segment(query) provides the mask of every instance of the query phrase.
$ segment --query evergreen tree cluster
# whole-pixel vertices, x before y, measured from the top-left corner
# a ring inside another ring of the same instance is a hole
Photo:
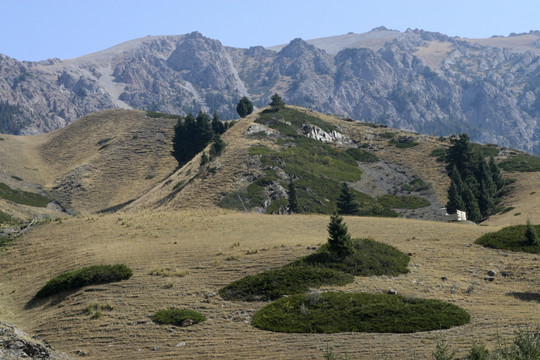
[[[7,101],[0,100],[0,133],[17,134],[21,128],[21,124],[17,120],[17,115],[21,113],[20,107],[16,105],[12,105]]]
[[[446,170],[451,179],[451,183],[448,193],[447,213],[454,214],[457,210],[466,211],[468,220],[478,222],[488,217],[491,213],[501,195],[500,190],[504,187],[505,183],[502,178],[500,170],[491,156],[489,163],[480,155],[474,152],[466,134],[462,134],[456,139],[451,139],[452,145],[447,151],[446,158]]]
[[[211,141],[215,142],[210,150],[210,155],[214,157],[219,155],[226,146],[220,135],[224,133],[231,125],[220,121],[215,111],[212,120],[207,113],[199,112],[196,118],[191,113],[187,114],[185,118],[179,119],[174,129],[173,142],[173,149],[171,153],[177,161],[180,167],[189,162],[192,158],[206,147]]]

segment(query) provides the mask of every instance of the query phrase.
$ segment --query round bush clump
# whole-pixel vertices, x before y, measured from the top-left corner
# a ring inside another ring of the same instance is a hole
[[[123,264],[117,264],[113,265],[97,265],[85,267],[77,270],[65,272],[51,279],[36,293],[35,298],[44,298],[64,291],[77,289],[89,285],[116,282],[123,280],[128,279],[132,276],[132,270]]]
[[[375,276],[386,275],[395,276],[410,272],[407,268],[410,259],[408,255],[400,251],[395,247],[369,239],[353,239],[354,245],[354,252],[344,258],[338,258],[331,251],[328,244],[321,246],[315,253],[299,259],[291,264],[304,264],[319,267],[329,268],[349,273],[355,276]]]
[[[513,251],[521,251],[536,254],[540,254],[540,244],[534,244],[529,241],[526,236],[527,225],[515,225],[506,227],[496,232],[485,234],[476,240],[475,243],[489,248],[502,249]],[[540,225],[530,225],[535,229],[536,234],[540,234]]]
[[[258,274],[248,276],[233,282],[220,290],[219,293],[225,299],[230,300],[253,301],[264,301],[273,300],[285,295],[296,294],[306,292],[312,287],[316,287],[324,285],[344,285],[353,281],[353,275],[327,268],[298,265],[300,266],[289,266],[271,270]]]
[[[455,305],[436,300],[412,299],[396,295],[357,293],[335,293],[331,292],[321,293],[314,292],[306,294],[299,294],[280,299],[262,308],[254,314],[252,323],[255,327],[276,332],[307,333],[366,332],[391,333],[406,333],[444,329],[465,324],[470,320],[470,316],[467,312]]]
[[[184,309],[172,308],[165,310],[161,310],[157,312],[152,316],[152,320],[157,323],[162,324],[170,324],[180,326],[185,326],[187,321],[189,321],[189,325],[196,324],[205,321],[206,317],[202,314],[192,310]]]

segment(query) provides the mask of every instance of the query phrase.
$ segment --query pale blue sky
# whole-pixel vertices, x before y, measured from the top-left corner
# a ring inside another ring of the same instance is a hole
[[[121,42],[148,35],[175,35],[188,33],[196,30],[208,37],[220,40],[224,45],[244,48],[257,45],[270,46],[286,43],[295,38],[300,37],[306,40],[351,32],[362,33],[382,25],[388,28],[403,31],[410,27],[439,32],[452,36],[476,38],[540,30],[540,0],[491,1],[477,0],[356,0],[308,0],[302,1],[288,0],[252,1],[242,0],[148,0],[0,0],[0,53],[22,60],[40,60],[55,57],[63,59],[80,56],[107,48]]]

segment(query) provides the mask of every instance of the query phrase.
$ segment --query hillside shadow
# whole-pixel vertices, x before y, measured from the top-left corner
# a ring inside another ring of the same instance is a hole
[[[25,304],[24,309],[27,310],[44,305],[46,309],[47,308],[52,307],[62,302],[70,295],[76,292],[75,290],[73,291],[65,291],[59,294],[43,298],[39,298],[35,297],[35,296],[31,299]]]
[[[540,293],[528,292],[512,292],[507,294],[508,295],[512,296],[520,300],[527,301],[532,301],[540,303]]]

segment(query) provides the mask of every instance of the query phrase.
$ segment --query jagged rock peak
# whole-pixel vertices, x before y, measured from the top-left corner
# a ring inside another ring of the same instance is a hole
[[[297,58],[301,56],[307,52],[315,52],[322,51],[300,38],[296,38],[293,40],[279,52],[279,56],[283,57],[292,58]]]

